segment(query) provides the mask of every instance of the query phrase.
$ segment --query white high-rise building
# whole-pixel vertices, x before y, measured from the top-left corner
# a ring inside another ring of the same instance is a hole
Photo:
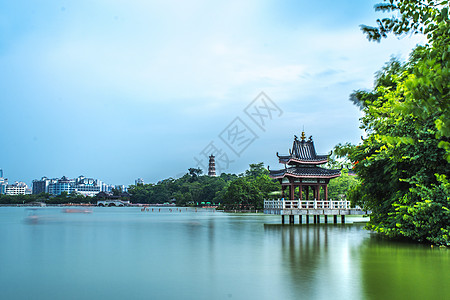
[[[74,188],[76,193],[82,194],[86,196],[94,196],[100,192],[101,191],[102,183],[101,181],[91,178],[87,178],[83,176],[79,176],[79,177],[75,179],[75,181]]]
[[[22,195],[29,194],[29,190],[30,190],[27,185],[23,182],[15,182],[14,184],[6,186],[5,194],[8,195]]]

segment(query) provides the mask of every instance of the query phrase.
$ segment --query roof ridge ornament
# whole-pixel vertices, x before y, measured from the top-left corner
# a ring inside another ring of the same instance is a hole
[[[306,132],[302,131],[301,139],[302,141],[302,143],[305,139],[306,138],[305,133]]]

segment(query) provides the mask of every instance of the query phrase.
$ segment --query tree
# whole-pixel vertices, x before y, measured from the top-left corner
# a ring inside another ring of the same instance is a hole
[[[112,187],[112,192],[114,196],[120,196],[120,195],[122,192],[122,187],[118,186],[117,186],[113,188]]]
[[[328,161],[326,165],[326,168],[333,169],[337,169],[344,168],[348,169],[352,167],[352,165],[348,157],[349,152],[353,149],[354,145],[353,145],[349,143],[341,144],[340,143],[334,147],[331,153],[328,157]]]
[[[330,181],[328,185],[328,198],[334,200],[339,200],[342,198],[348,198],[348,193],[357,186],[359,182],[357,178],[348,174],[349,173],[347,169],[343,169],[340,176]]]
[[[225,193],[219,193],[223,200],[224,207],[227,209],[263,209],[263,200],[269,198],[271,193],[280,189],[280,185],[268,176],[268,170],[264,166],[262,162],[257,164],[250,164],[249,169],[245,171],[244,176],[238,178],[230,183]]]
[[[191,177],[191,182],[192,182],[198,179],[198,177],[202,174],[202,170],[199,168],[189,168],[188,170]]]
[[[264,174],[269,174],[269,170],[264,167],[264,163],[262,162],[258,163],[249,165],[249,169],[245,171],[245,176],[251,177],[255,178]]]
[[[446,150],[446,158],[450,163],[450,144],[448,140],[450,136],[450,101],[449,96],[450,84],[450,34],[449,1],[419,0],[385,0],[384,3],[375,6],[376,11],[391,12],[396,12],[400,15],[376,20],[378,25],[374,27],[362,25],[362,30],[367,36],[369,40],[379,41],[390,33],[397,35],[403,35],[408,33],[417,34],[425,34],[429,42],[423,47],[418,47],[412,56],[413,69],[403,80],[403,84],[397,86],[404,89],[404,97],[406,101],[397,104],[396,108],[406,114],[412,114],[422,120],[427,120],[431,111],[435,114],[434,124],[436,128],[436,138],[444,137],[448,139],[442,139],[438,146]],[[384,83],[379,81],[384,87]]]
[[[375,6],[377,10],[399,12],[398,16],[378,20],[378,27],[363,26],[363,30],[370,40],[380,40],[390,33],[397,35],[408,33],[425,33],[429,44],[415,48],[411,55],[409,61],[405,63],[392,60],[377,74],[374,89],[370,91],[356,91],[350,99],[363,109],[364,115],[361,119],[361,128],[366,131],[367,136],[360,145],[350,148],[349,157],[361,182],[349,193],[352,200],[372,211],[371,220],[368,227],[390,237],[402,237],[421,242],[449,245],[450,217],[450,206],[449,187],[447,178],[450,158],[449,90],[450,76],[449,43],[450,24],[448,12],[448,1],[423,1],[391,0],[386,3]]]

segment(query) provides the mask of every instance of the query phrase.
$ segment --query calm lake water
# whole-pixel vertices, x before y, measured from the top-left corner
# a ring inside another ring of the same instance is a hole
[[[420,245],[392,242],[380,239],[374,234],[363,229],[361,224],[280,225],[280,216],[230,214],[201,209],[196,212],[192,209],[161,208],[161,212],[141,212],[140,208],[93,208],[92,214],[63,213],[62,208],[40,208],[35,211],[24,208],[0,207],[0,299],[450,299],[450,250]],[[26,222],[26,217],[32,214],[38,215],[37,222]],[[346,218],[349,222],[360,219]]]

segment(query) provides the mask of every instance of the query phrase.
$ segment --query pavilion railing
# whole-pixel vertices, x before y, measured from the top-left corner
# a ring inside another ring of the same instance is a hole
[[[278,199],[274,200],[264,200],[264,209],[350,209],[351,205],[350,201],[342,200],[343,201],[323,200],[295,200]]]

